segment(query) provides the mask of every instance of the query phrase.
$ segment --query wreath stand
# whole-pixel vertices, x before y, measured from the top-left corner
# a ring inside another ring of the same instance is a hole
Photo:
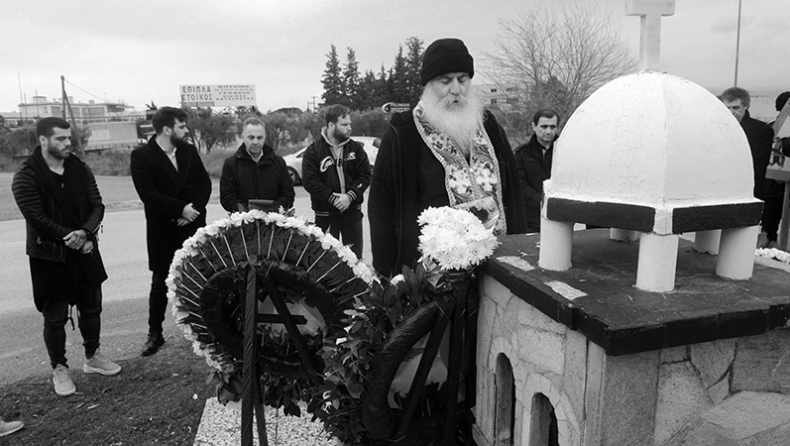
[[[426,325],[430,327],[429,336],[400,416],[395,416],[387,410],[382,411],[382,397],[386,402],[386,391],[379,391],[374,395],[370,394],[362,412],[369,412],[372,408],[379,413],[373,415],[371,426],[366,419],[366,426],[370,432],[394,432],[391,428],[379,424],[385,420],[394,418],[395,435],[385,439],[390,443],[403,445],[423,444],[423,438],[416,438],[424,429],[414,429],[414,416],[416,408],[424,393],[426,380],[439,349],[443,335],[449,324],[449,356],[447,366],[447,380],[444,385],[447,390],[448,398],[444,413],[439,416],[433,428],[441,428],[441,437],[433,444],[449,446],[454,443],[459,412],[465,417],[465,410],[458,411],[458,393],[462,383],[466,386],[464,406],[468,408],[474,397],[474,378],[468,375],[469,356],[474,354],[476,338],[476,300],[470,297],[468,292],[470,273],[465,271],[452,271],[444,273],[446,279],[431,290],[438,297],[426,309],[433,312],[436,316],[426,319]],[[424,335],[424,331],[416,336],[415,342]],[[371,375],[376,375],[371,364]],[[382,366],[383,370],[391,366]]]
[[[309,355],[303,338],[296,325],[306,324],[306,320],[303,316],[291,315],[268,271],[261,284],[256,270],[257,258],[252,258],[246,268],[246,284],[242,282],[240,286],[244,287],[240,293],[244,298],[245,315],[244,324],[244,339],[243,360],[241,446],[253,446],[253,412],[255,413],[259,442],[261,446],[268,446],[265,418],[262,402],[262,393],[259,387],[259,376],[257,367],[259,339],[256,332],[256,326],[258,322],[283,324],[299,354],[302,363],[314,380],[319,380],[318,375],[309,359]],[[258,306],[257,289],[263,285],[278,314],[258,314]]]

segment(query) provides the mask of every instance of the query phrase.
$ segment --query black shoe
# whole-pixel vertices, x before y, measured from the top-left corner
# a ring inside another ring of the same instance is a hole
[[[163,345],[165,341],[161,333],[149,333],[147,340],[143,348],[141,355],[145,357],[155,354],[159,349],[159,347]]]

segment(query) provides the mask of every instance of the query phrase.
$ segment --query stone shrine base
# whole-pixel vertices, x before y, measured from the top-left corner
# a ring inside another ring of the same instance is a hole
[[[476,440],[479,446],[501,444],[529,445],[546,443],[555,436],[560,446],[635,445],[675,446],[686,445],[790,445],[790,330],[786,329],[790,308],[790,274],[756,263],[753,280],[735,281],[718,278],[710,267],[715,261],[715,256],[694,252],[687,241],[681,240],[678,258],[678,286],[673,293],[646,293],[633,288],[638,244],[609,241],[607,229],[575,232],[573,267],[565,273],[553,273],[537,268],[538,236],[507,236],[482,274],[478,337]]]

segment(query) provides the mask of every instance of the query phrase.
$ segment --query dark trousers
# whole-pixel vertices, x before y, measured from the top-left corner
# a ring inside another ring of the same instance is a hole
[[[346,212],[336,217],[327,217],[315,216],[315,224],[326,233],[330,234],[339,240],[345,245],[350,246],[351,250],[354,252],[358,259],[362,258],[363,245],[362,212],[358,210]]]
[[[165,319],[165,314],[168,301],[167,296],[167,292],[166,279],[168,275],[168,270],[162,271],[153,271],[151,286],[149,297],[149,317],[148,321],[149,327],[149,333],[157,334],[161,334],[163,330],[162,325]]]
[[[777,241],[779,224],[782,216],[782,212],[783,196],[771,196],[764,198],[764,204],[762,216],[762,230],[766,233],[768,241]]]
[[[46,301],[43,312],[44,320],[43,336],[52,368],[54,368],[59,364],[67,365],[66,352],[66,338],[65,325],[69,318],[69,310],[70,302],[65,299],[52,298]],[[78,324],[83,340],[83,345],[87,359],[92,357],[100,345],[100,321],[101,307],[85,302],[81,303],[77,302]],[[100,293],[100,289],[95,292]]]

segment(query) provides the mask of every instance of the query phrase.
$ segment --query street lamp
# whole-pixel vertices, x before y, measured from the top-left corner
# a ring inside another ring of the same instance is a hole
[[[739,54],[740,38],[741,18],[742,0],[739,0],[738,9],[737,35],[736,42],[735,70],[734,81],[734,86],[737,86],[738,82],[738,72]]]

